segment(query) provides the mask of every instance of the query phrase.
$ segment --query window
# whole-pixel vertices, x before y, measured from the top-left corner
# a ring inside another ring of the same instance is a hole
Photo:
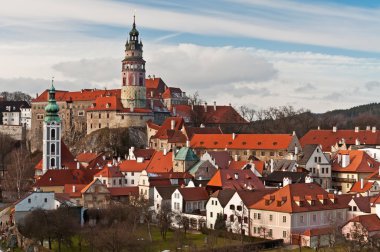
[[[322,170],[322,174],[324,174],[325,168],[322,168],[321,172]]]
[[[304,223],[304,216],[300,216],[300,223]]]
[[[55,139],[56,135],[55,133],[55,129],[52,129],[51,132],[51,138],[54,139]]]
[[[263,150],[261,153],[261,156],[265,156],[265,152]]]
[[[248,222],[248,217],[244,217],[244,223],[247,224]]]
[[[262,214],[258,213],[257,218],[259,221],[261,219],[261,215]]]
[[[316,156],[314,159],[315,163],[317,163],[318,158]]]
[[[128,179],[125,179],[125,184],[128,184]]]
[[[131,172],[131,176],[134,176],[134,172]]]
[[[326,174],[330,173],[329,172],[329,168],[325,168],[326,170]]]
[[[275,154],[272,150],[270,153],[270,156],[275,156]]]
[[[273,230],[271,229],[269,229],[268,236],[271,237],[272,237],[273,233]]]
[[[286,238],[287,234],[287,232],[285,231],[283,231],[283,238]]]
[[[54,154],[55,154],[55,144],[51,144],[51,153]]]
[[[321,163],[321,157],[318,157],[318,162]]]
[[[286,223],[286,216],[283,216],[283,223]]]
[[[253,231],[256,235],[257,231],[257,228],[255,226]]]
[[[347,183],[346,186],[346,188],[350,188],[350,184]]]
[[[31,203],[31,199],[29,197],[28,201],[29,205]]]
[[[240,224],[242,220],[241,216],[238,216],[238,221]]]
[[[107,113],[107,119],[111,118],[110,117],[109,113]]]
[[[230,222],[233,222],[234,220],[234,215],[230,215]]]
[[[233,210],[235,210],[235,206],[234,205],[230,205],[230,209]]]
[[[271,213],[269,216],[269,220],[272,221],[273,221],[273,215]]]
[[[353,208],[353,211],[357,211],[357,206],[353,206],[352,210]]]
[[[313,217],[313,222],[316,222],[317,219],[316,216],[317,218],[316,214],[313,214],[312,219]]]
[[[44,202],[47,203],[47,198],[44,198]]]
[[[51,167],[55,167],[55,160],[53,157],[50,161],[50,163]]]
[[[213,212],[210,212],[210,218],[213,218]]]
[[[122,179],[119,179],[119,185],[122,185]]]
[[[257,219],[257,213],[254,213],[254,219]]]
[[[134,185],[134,179],[132,179],[131,182],[132,185]]]
[[[213,229],[213,224],[210,224],[210,229]]]
[[[241,207],[240,205],[235,208],[239,211],[243,210],[242,209],[242,205]]]

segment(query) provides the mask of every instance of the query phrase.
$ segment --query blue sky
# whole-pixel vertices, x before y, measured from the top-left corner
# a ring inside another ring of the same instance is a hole
[[[123,56],[123,46],[130,28],[134,11],[144,46],[144,55],[147,62],[147,73],[162,77],[168,85],[180,87],[189,93],[199,91],[202,97],[210,102],[225,103],[231,102],[235,106],[246,105],[256,108],[285,105],[307,108],[317,112],[340,108],[346,108],[361,104],[379,101],[376,94],[380,89],[380,1],[333,1],[247,0],[170,1],[154,0],[137,1],[111,0],[36,0],[32,1],[14,0],[3,4],[0,15],[0,90],[23,90],[32,94],[44,91],[52,74],[56,77],[57,84],[62,89],[75,90],[88,87],[115,88],[120,86],[120,61]]]

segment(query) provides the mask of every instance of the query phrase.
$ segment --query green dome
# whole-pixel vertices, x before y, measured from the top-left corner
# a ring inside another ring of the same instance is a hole
[[[55,89],[53,83],[52,84],[51,88],[49,91],[49,97],[48,104],[45,108],[45,111],[46,113],[44,121],[47,122],[60,122],[61,120],[59,116],[58,117],[59,107],[56,102],[55,97]]]

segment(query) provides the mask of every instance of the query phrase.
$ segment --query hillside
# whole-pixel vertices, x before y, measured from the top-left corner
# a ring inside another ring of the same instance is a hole
[[[294,130],[300,138],[308,131],[320,127],[323,129],[329,129],[336,125],[340,129],[352,129],[357,126],[363,129],[367,126],[375,126],[380,129],[380,103],[372,103],[370,104],[362,105],[343,110],[343,109],[328,111],[329,112],[319,114],[310,112],[305,112],[297,113],[294,115],[272,119],[257,120],[251,123],[249,127],[242,131],[252,131],[258,133],[292,133]]]

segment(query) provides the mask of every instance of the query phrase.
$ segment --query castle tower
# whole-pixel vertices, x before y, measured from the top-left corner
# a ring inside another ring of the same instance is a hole
[[[59,107],[56,102],[55,97],[55,89],[52,80],[52,85],[49,91],[49,95],[48,104],[45,108],[45,116],[43,126],[43,168],[42,173],[45,174],[47,170],[52,169],[61,169],[61,120],[58,115]]]
[[[122,63],[122,77],[121,100],[124,108],[146,108],[146,97],[145,74],[145,62],[143,58],[143,45],[140,39],[139,42],[139,33],[136,28],[135,19],[135,15],[132,29],[129,34],[129,41],[127,40],[125,47],[125,57]]]

